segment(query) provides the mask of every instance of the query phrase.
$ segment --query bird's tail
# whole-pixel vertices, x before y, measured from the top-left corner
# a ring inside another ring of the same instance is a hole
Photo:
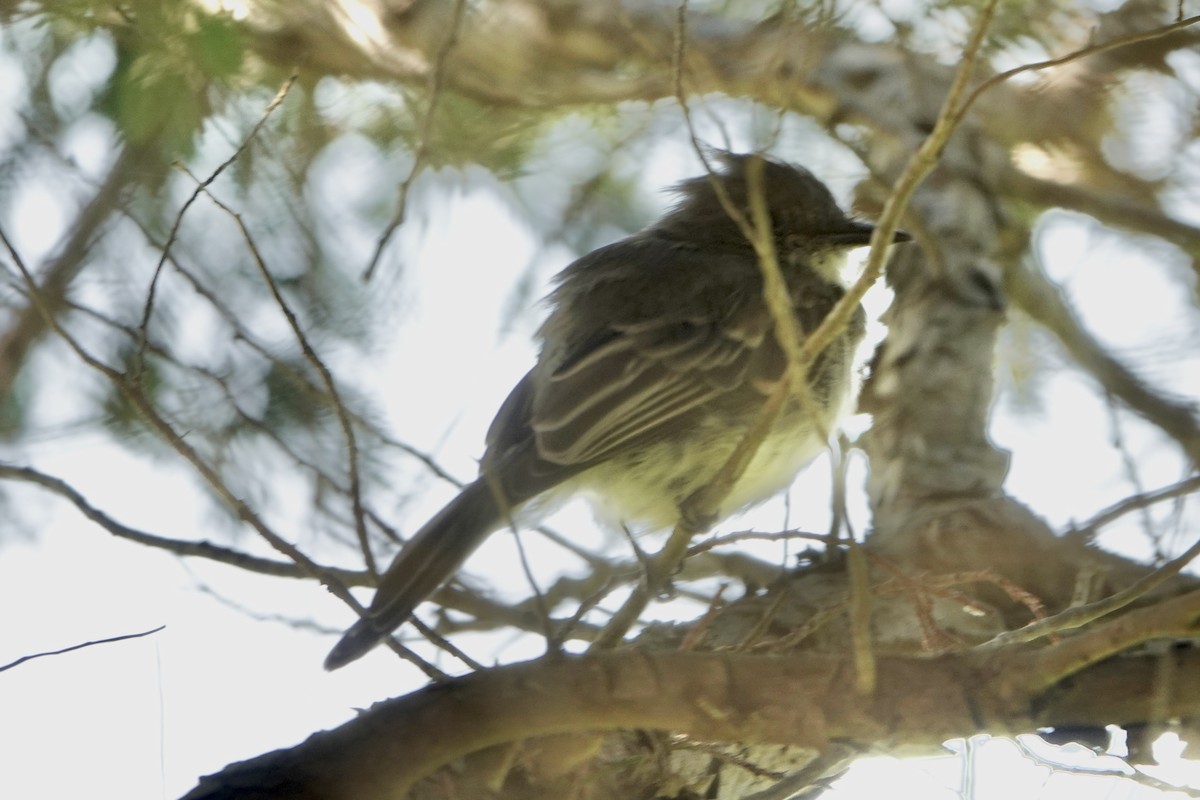
[[[425,524],[403,548],[382,576],[375,596],[366,616],[357,621],[343,636],[327,656],[324,665],[327,670],[335,670],[361,657],[409,617],[417,605],[429,597],[447,579],[452,575],[488,534],[502,526],[504,517],[486,480],[481,478],[468,486],[453,500]]]

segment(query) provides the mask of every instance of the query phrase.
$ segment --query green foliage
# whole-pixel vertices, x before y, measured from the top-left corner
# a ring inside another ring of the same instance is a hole
[[[146,425],[140,413],[124,391],[112,384],[107,384],[102,406],[104,423],[116,436],[127,443],[137,441],[146,431]],[[134,342],[124,342],[119,347],[117,358],[124,372],[151,403],[157,405],[159,396],[167,384],[154,358],[139,359],[138,350]]]
[[[519,175],[542,130],[544,115],[532,109],[488,107],[460,94],[442,91],[425,143],[430,165],[436,168],[447,166],[456,167],[472,163],[481,165],[502,179],[510,179]],[[387,121],[391,130],[409,150],[414,150],[422,144],[422,133],[429,104],[427,94],[409,93],[409,113]]]
[[[307,429],[315,427],[327,413],[327,401],[313,392],[311,384],[304,380],[305,365],[276,362],[271,364],[264,378],[264,386],[267,392],[267,403],[261,418],[263,423],[269,430],[286,431],[293,428]]]
[[[246,42],[242,29],[229,17],[221,16],[195,15],[196,31],[189,41],[192,45],[191,51],[195,55],[198,66],[214,80],[230,80],[237,76],[242,68],[245,57]]]
[[[213,88],[235,82],[242,69],[246,53],[245,33],[230,17],[207,15],[189,4],[139,0],[131,5],[126,25],[115,30],[119,63],[99,109],[113,119],[128,141],[138,144],[155,142],[170,156],[189,156],[194,147],[195,138],[205,120],[214,112],[214,102],[219,95]]]

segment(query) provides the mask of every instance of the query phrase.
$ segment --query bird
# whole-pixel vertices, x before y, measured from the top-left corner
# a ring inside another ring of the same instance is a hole
[[[416,607],[438,589],[489,534],[508,525],[517,513],[553,505],[555,500],[583,492],[608,517],[665,529],[679,521],[682,502],[714,478],[785,375],[789,361],[765,301],[759,256],[726,204],[750,221],[751,191],[761,191],[769,214],[771,234],[799,336],[811,334],[845,293],[843,269],[848,251],[869,243],[874,226],[845,215],[824,183],[805,168],[759,154],[715,151],[713,168],[674,187],[678,200],[661,218],[633,235],[580,257],[555,276],[547,318],[536,334],[540,344],[537,362],[504,400],[487,433],[479,475],[411,537],[379,579],[373,602],[330,651],[324,667],[333,671],[361,657],[408,619]],[[805,377],[809,403],[792,390],[748,466],[721,503],[719,516],[727,516],[776,494],[827,444],[827,436],[852,403],[853,355],[865,332],[865,314],[858,305],[849,323],[811,364]],[[898,230],[894,243],[910,238]]]

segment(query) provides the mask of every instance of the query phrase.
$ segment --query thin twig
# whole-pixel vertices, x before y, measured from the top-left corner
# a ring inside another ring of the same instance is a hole
[[[991,651],[1012,645],[1030,642],[1061,631],[1077,628],[1121,609],[1162,585],[1177,575],[1193,560],[1200,555],[1200,539],[1178,557],[1140,579],[1125,589],[1094,603],[1069,608],[1059,614],[1033,622],[1019,629],[1002,633],[975,649],[983,651]]]
[[[826,745],[817,758],[802,768],[783,777],[775,785],[751,794],[743,795],[742,800],[793,800],[801,797],[816,799],[849,766],[850,760],[860,752],[849,744],[831,742]]]
[[[346,441],[349,481],[355,530],[368,572],[377,576],[378,571],[368,537],[363,506],[358,444],[350,416],[342,400],[331,372],[313,348],[296,315],[287,302],[270,272],[256,243],[240,214],[212,194],[207,188],[202,186],[199,190],[204,192],[215,205],[230,216],[238,227],[250,251],[255,263],[275,302],[285,317],[306,359],[319,374],[333,406]]]
[[[341,495],[350,495],[349,489],[336,478],[300,455],[274,430],[240,406],[234,391],[222,376],[203,366],[184,363],[175,358],[163,347],[150,343],[146,351],[183,370],[203,377],[219,389],[238,418],[268,440],[297,465],[312,473],[318,481],[332,487]],[[67,307],[99,322],[136,340],[137,330],[121,323],[89,307],[71,301]],[[364,506],[364,512],[369,520],[393,542],[398,543],[402,541],[394,528],[383,520],[376,512]],[[314,387],[302,380],[303,376],[294,371],[292,376],[302,388],[312,390],[314,396],[322,396]],[[368,427],[362,417],[354,416],[352,421],[363,427]],[[287,368],[282,362],[270,361],[281,369]],[[269,359],[270,355],[255,350]],[[240,333],[237,338],[245,338]]]
[[[464,663],[473,671],[483,671],[486,667],[468,655],[462,650],[421,620],[416,615],[412,615],[409,620],[425,639]]]
[[[18,466],[0,462],[0,479],[21,481],[39,486],[67,500],[86,518],[115,536],[145,546],[161,549],[180,556],[199,557],[260,574],[276,577],[312,577],[291,562],[266,559],[204,541],[179,540],[148,533],[120,523],[93,505],[77,490],[64,480],[29,467]],[[322,572],[336,576],[343,584],[366,585],[365,575],[359,572],[322,566]]]
[[[769,606],[741,638],[737,645],[733,648],[735,652],[743,652],[755,646],[768,629],[771,623],[775,618],[790,594],[789,588],[785,585],[777,591]]]
[[[979,97],[987,91],[1019,74],[1032,71],[1038,71],[1058,66],[1125,46],[1162,37],[1200,22],[1200,14],[1145,32],[1138,32],[1079,49],[1063,56],[1021,65],[989,77],[977,86],[955,112],[952,123],[956,127]]]
[[[380,261],[384,250],[394,233],[403,223],[406,216],[407,204],[412,185],[422,169],[429,153],[429,146],[434,120],[443,88],[444,75],[449,57],[457,43],[466,6],[466,0],[456,0],[448,33],[436,56],[429,84],[429,103],[421,125],[410,171],[400,186],[396,212],[377,242],[376,248],[362,276],[364,283],[371,280]]]
[[[519,562],[524,576],[533,593],[533,597],[544,625],[543,634],[547,644],[548,651],[553,652],[555,637],[551,624],[550,610],[530,563],[519,528],[513,524],[510,531],[517,550]]]
[[[572,616],[559,626],[551,642],[550,650],[555,651],[561,651],[564,643],[573,636],[577,638],[594,638],[596,630],[587,630],[584,635],[575,634],[577,630],[583,627],[582,619],[622,582],[617,577],[610,577],[597,591],[583,599]]]
[[[828,544],[830,540],[828,535],[791,530],[775,532],[742,531],[709,538],[690,547],[687,552],[687,558],[692,557],[719,547],[744,541],[788,541],[796,539],[803,539]]]
[[[449,483],[457,489],[461,490],[466,486],[466,482],[455,477],[439,465],[431,455],[407,443],[392,438],[380,432],[376,432],[376,436],[383,445],[397,449],[418,460],[431,472],[440,479]]]
[[[707,742],[693,741],[683,737],[675,737],[671,743],[671,750],[676,751],[688,751],[704,753],[717,761],[739,768],[760,779],[766,779],[778,781],[785,777],[785,773],[767,769],[755,763],[741,753],[728,751],[730,746]]]
[[[129,379],[135,383],[140,381],[150,320],[152,315],[159,280],[178,234],[187,211],[204,191],[231,165],[237,161],[260,131],[276,108],[281,104],[298,78],[298,72],[293,72],[284,82],[255,125],[233,153],[223,162],[203,181],[198,181],[198,185],[181,207],[176,216],[148,287],[141,322],[138,327],[140,332],[134,362],[135,367]]]
[[[23,663],[37,658],[58,655],[97,645],[132,639],[140,638],[151,635],[165,629],[165,624],[140,633],[121,635],[104,639],[89,641],[57,650],[37,653],[24,656],[4,665],[0,665],[0,673]]]
[[[1146,488],[1139,472],[1138,464],[1125,438],[1117,400],[1111,393],[1104,397],[1111,431],[1111,446],[1118,456],[1126,478],[1136,494],[1145,494]],[[1159,564],[1168,559],[1168,551],[1163,548],[1163,537],[1156,532],[1153,517],[1148,509],[1142,508],[1140,514],[1143,533],[1153,545],[1154,553],[1151,563]]]
[[[1080,526],[1073,526],[1069,532],[1078,536],[1089,537],[1093,535],[1100,529],[1127,514],[1150,506],[1162,501],[1182,497],[1200,490],[1200,474],[1196,474],[1171,485],[1126,498],[1100,511]]]
[[[59,336],[83,363],[106,378],[124,395],[152,429],[184,459],[235,514],[238,518],[250,526],[273,547],[291,559],[309,575],[322,582],[337,596],[361,614],[365,612],[361,605],[345,588],[338,579],[272,530],[255,511],[233,491],[213,466],[208,463],[171,425],[148,400],[140,389],[125,378],[123,374],[101,361],[90,353],[70,334],[61,326],[43,300],[31,273],[4,230],[0,227],[0,242],[4,245],[24,279],[31,297],[42,312],[49,328]]]
[[[947,142],[961,120],[959,112],[988,28],[999,0],[989,0],[982,10],[966,45],[952,84],[943,103],[933,128],[909,160],[884,204],[871,238],[867,261],[862,274],[804,343],[805,359],[811,359],[824,350],[837,332],[843,329],[868,290],[881,277],[888,245],[892,243],[900,220],[917,188],[936,165]]]
[[[1200,425],[1192,404],[1167,398],[1154,391],[1086,331],[1062,293],[1062,288],[1053,283],[1038,267],[1027,267],[1009,271],[1005,276],[1005,289],[1007,296],[1040,325],[1052,333],[1075,361],[1128,407],[1162,430],[1178,443],[1193,463],[1200,463]]]

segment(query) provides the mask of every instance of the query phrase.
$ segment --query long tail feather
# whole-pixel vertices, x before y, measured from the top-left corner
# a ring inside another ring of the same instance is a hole
[[[488,484],[482,478],[469,485],[453,500],[424,525],[404,547],[383,575],[368,614],[352,626],[330,652],[323,665],[328,670],[335,670],[361,657],[409,617],[417,605],[426,599],[451,576],[487,535],[501,526],[502,517]]]

